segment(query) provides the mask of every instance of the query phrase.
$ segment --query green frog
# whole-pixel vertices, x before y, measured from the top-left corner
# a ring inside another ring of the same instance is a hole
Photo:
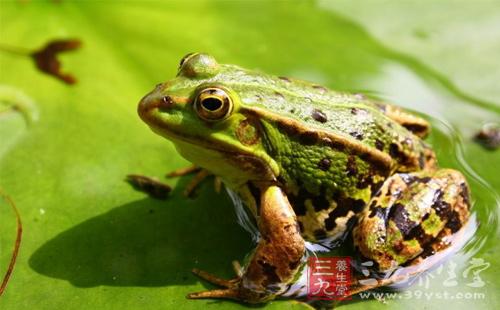
[[[225,186],[238,195],[255,222],[259,232],[258,244],[245,265],[237,269],[237,276],[229,281],[199,270],[192,270],[199,276],[223,288],[189,294],[188,298],[228,298],[251,303],[265,302],[280,296],[289,296],[291,287],[298,281],[306,263],[306,243],[320,243],[326,240],[341,240],[347,233],[351,233],[354,248],[360,258],[373,261],[373,271],[382,274],[401,266],[414,265],[450,246],[449,237],[460,231],[470,216],[469,188],[463,175],[455,170],[438,168],[434,152],[423,140],[430,131],[428,122],[418,116],[393,105],[368,98],[363,95],[334,91],[320,85],[286,77],[277,77],[231,65],[218,63],[214,57],[203,53],[193,53],[182,58],[176,78],[159,85],[141,100],[138,107],[139,116],[154,132],[172,141],[180,155],[221,179]]]

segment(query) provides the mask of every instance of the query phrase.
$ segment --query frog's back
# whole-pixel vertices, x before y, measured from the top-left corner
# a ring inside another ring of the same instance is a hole
[[[313,131],[323,132],[333,140],[343,145],[370,154],[363,154],[367,158],[371,156],[375,161],[390,161],[391,169],[399,171],[412,171],[421,169],[425,159],[424,145],[421,140],[416,134],[427,131],[427,122],[411,114],[401,113],[406,118],[408,123],[401,116],[397,122],[390,117],[390,113],[394,114],[400,112],[399,108],[368,99],[362,95],[345,93],[330,90],[322,86],[299,80],[282,77],[278,77],[241,69],[235,66],[229,66],[230,70],[216,77],[214,81],[219,80],[233,89],[238,93],[244,107],[250,113],[258,114],[259,120],[269,120],[279,127],[289,135],[294,132],[305,131],[305,136],[314,137]]]
[[[242,113],[259,121],[265,134],[267,151],[280,166],[280,181],[285,189],[298,217],[306,238],[311,239],[318,239],[325,236],[338,236],[345,231],[352,216],[361,211],[386,178],[397,171],[416,171],[422,169],[426,161],[426,149],[421,139],[386,114],[384,110],[387,106],[357,95],[335,92],[321,86],[300,81],[232,69],[220,80],[239,95],[242,105]]]

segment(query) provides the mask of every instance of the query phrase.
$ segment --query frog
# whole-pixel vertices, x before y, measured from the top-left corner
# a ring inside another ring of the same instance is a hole
[[[449,247],[450,237],[460,232],[470,217],[470,189],[464,174],[456,170],[439,167],[434,150],[425,140],[430,131],[430,124],[421,116],[392,104],[360,94],[334,90],[318,84],[288,77],[276,76],[230,64],[221,64],[211,55],[204,53],[191,53],[182,58],[176,77],[158,85],[140,100],[137,113],[153,132],[171,141],[180,155],[198,167],[218,177],[229,190],[236,194],[257,226],[259,236],[256,246],[243,267],[237,264],[235,278],[224,279],[198,269],[192,270],[195,274],[221,288],[188,294],[188,299],[223,298],[250,303],[264,303],[279,297],[290,296],[290,290],[304,272],[308,255],[307,245],[330,240],[352,240],[351,245],[360,258],[372,261],[374,273],[383,274],[397,267],[415,265]]]

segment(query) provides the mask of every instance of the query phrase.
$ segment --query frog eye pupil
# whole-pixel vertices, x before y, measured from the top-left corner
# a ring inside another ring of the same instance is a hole
[[[225,90],[221,88],[215,87],[211,87],[202,89],[198,94],[194,102],[194,107],[196,112],[200,118],[206,121],[212,122],[222,120],[224,119],[231,113],[233,105],[231,98]]]
[[[222,100],[212,97],[208,97],[210,98],[203,99],[201,103],[204,108],[209,111],[216,111],[221,108],[223,104]]]

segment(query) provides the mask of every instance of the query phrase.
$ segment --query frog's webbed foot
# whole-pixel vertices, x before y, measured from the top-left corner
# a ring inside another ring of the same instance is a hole
[[[171,172],[166,175],[168,177],[178,177],[196,173],[192,180],[189,182],[183,192],[184,196],[191,197],[196,189],[200,186],[201,182],[213,174],[207,170],[197,166],[194,165],[178,169]],[[215,192],[220,193],[222,185],[222,181],[219,177],[215,176],[214,182]]]

